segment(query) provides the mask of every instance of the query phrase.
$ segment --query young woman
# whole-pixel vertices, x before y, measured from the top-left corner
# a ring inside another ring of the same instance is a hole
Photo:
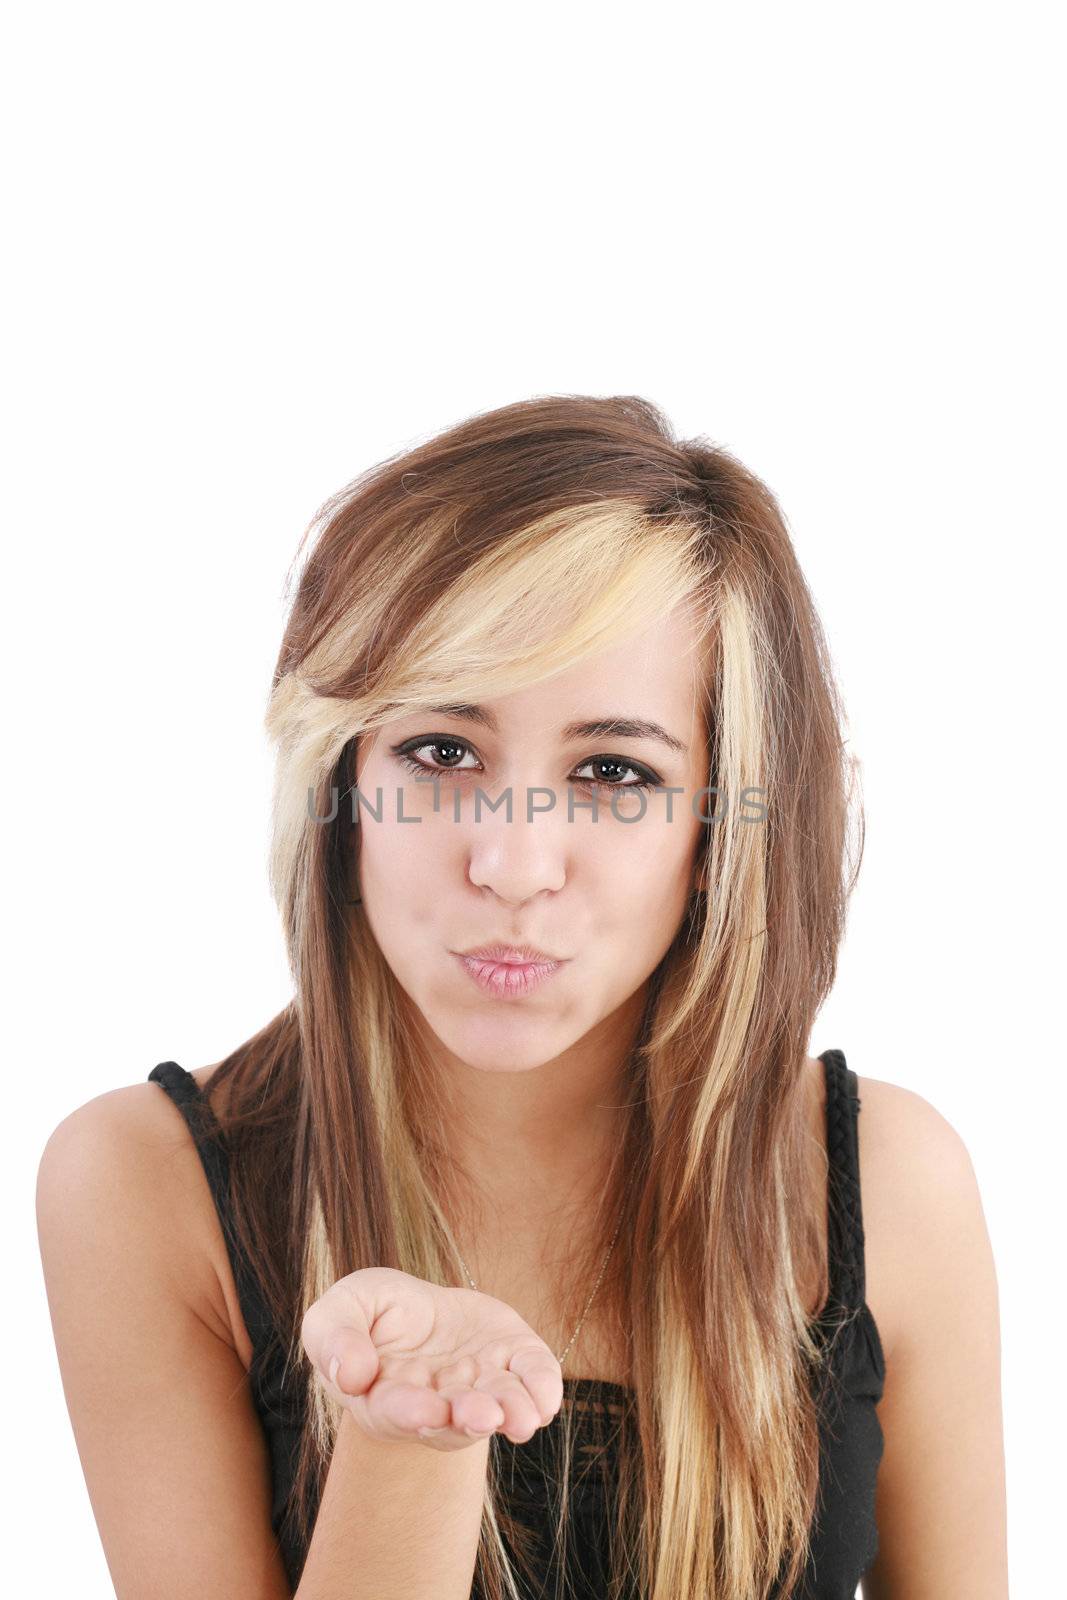
[[[831,985],[857,858],[840,705],[821,628],[775,499],[735,458],[701,440],[678,441],[657,409],[638,398],[545,397],[480,416],[365,474],[324,506],[290,611],[266,719],[277,750],[271,875],[294,975],[292,1003],[221,1063],[187,1071],[174,1061],[79,1108],[53,1132],[39,1168],[39,1231],[62,1377],[93,1506],[119,1596],[440,1600],[564,1593],[688,1600],[866,1595],[874,1600],[1000,1600],[1007,1592],[996,1281],[973,1168],[958,1135],[921,1096],[851,1070],[838,1049],[808,1055],[812,1026]]]

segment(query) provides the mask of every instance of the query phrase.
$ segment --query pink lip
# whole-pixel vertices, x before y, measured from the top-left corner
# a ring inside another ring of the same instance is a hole
[[[518,998],[530,993],[539,985],[567,964],[563,960],[551,959],[536,961],[507,961],[494,957],[456,953],[456,958],[475,982],[485,991],[499,998]]]
[[[565,959],[531,945],[514,946],[506,943],[490,943],[477,947],[473,947],[458,953],[473,958],[518,964],[540,964]]]

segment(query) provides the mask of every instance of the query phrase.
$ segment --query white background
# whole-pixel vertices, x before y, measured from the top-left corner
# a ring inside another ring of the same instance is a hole
[[[6,1319],[7,1575],[13,1594],[112,1594],[65,1408],[37,1252],[33,1181],[46,1135],[75,1106],[172,1058],[190,1068],[218,1060],[283,1006],[291,990],[266,872],[270,763],[261,721],[283,621],[283,584],[301,532],[323,498],[373,462],[477,411],[542,392],[639,393],[664,407],[676,428],[733,449],[779,496],[827,629],[862,767],[869,834],[838,982],[811,1045],[842,1047],[856,1072],[919,1091],[961,1132],[979,1176],[1001,1291],[1012,1594],[1043,1595],[1060,1564],[1063,1358],[1052,1298],[1062,1286],[1062,831],[1063,435],[1062,69],[1050,6],[1008,5],[434,6],[115,5],[36,5],[9,17],[4,57],[4,534],[7,1268],[17,1301]]]

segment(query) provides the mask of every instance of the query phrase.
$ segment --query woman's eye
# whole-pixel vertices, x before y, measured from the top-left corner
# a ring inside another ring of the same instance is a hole
[[[395,752],[402,761],[413,771],[437,773],[461,770],[471,770],[446,761],[444,766],[418,760],[416,753],[425,750],[459,752],[472,755],[468,747],[460,741],[449,739],[438,739],[424,742]]]
[[[609,757],[597,757],[583,763],[581,767],[607,768],[636,774],[636,781],[626,782],[617,782],[610,775],[607,779],[595,778],[586,780],[598,787],[633,789],[647,789],[655,786],[658,781],[653,775],[619,758]]]

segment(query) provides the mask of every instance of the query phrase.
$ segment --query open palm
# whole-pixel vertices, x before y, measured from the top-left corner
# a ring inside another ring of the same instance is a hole
[[[305,1313],[301,1341],[330,1394],[349,1409],[364,1431],[377,1438],[420,1441],[444,1449],[460,1448],[499,1429],[515,1443],[525,1442],[560,1410],[563,1394],[561,1368],[551,1350],[510,1305],[476,1290],[438,1286],[395,1269],[373,1267],[341,1278]],[[443,1430],[428,1438],[421,1430]]]

